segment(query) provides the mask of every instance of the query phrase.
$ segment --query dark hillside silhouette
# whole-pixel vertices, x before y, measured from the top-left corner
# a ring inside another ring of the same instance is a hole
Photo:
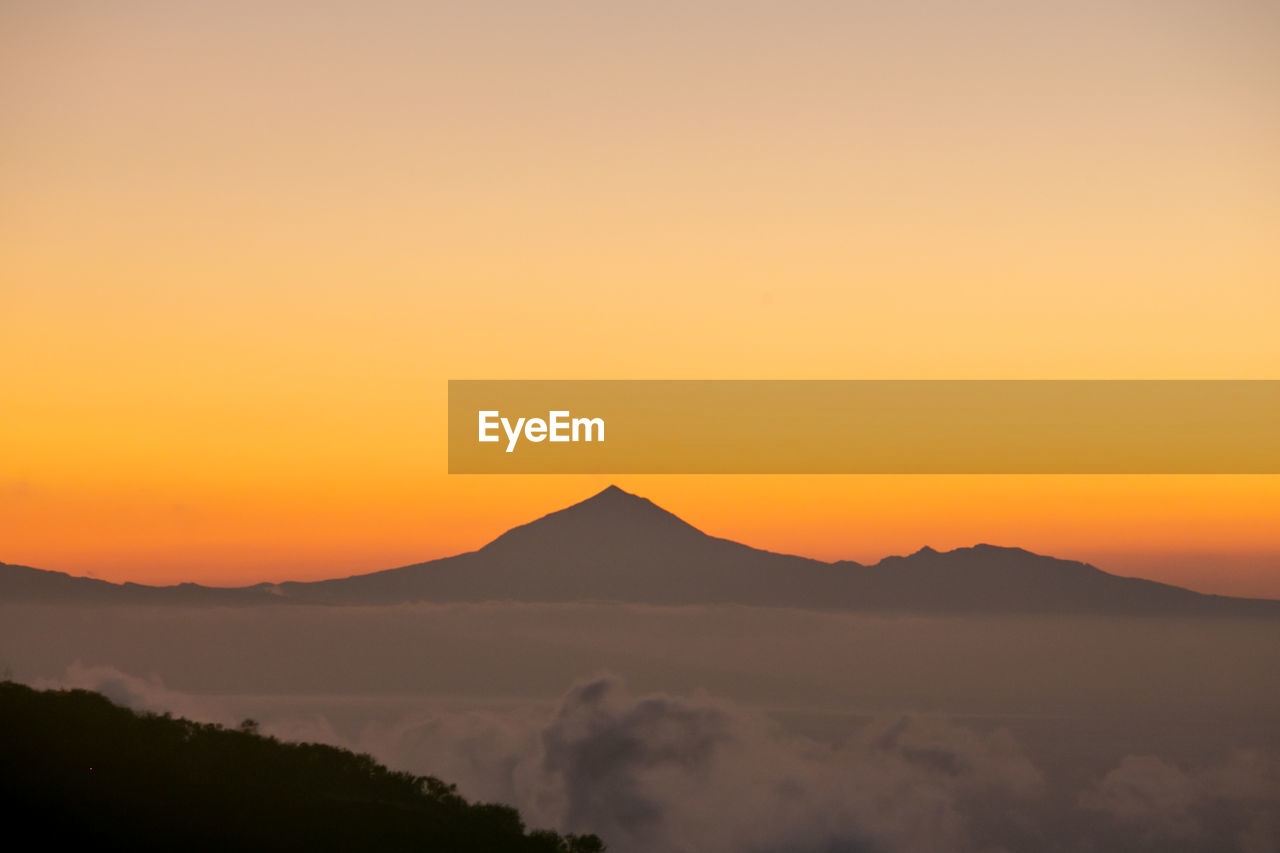
[[[249,719],[237,730],[166,716],[139,715],[89,691],[38,691],[10,681],[0,683],[0,794],[10,838],[38,839],[41,846],[66,849],[214,850],[283,850],[474,851],[478,853],[598,853],[605,848],[595,836],[563,836],[547,831],[527,832],[516,810],[505,806],[469,804],[441,780],[388,770],[370,757],[324,745],[283,743],[259,734]]]

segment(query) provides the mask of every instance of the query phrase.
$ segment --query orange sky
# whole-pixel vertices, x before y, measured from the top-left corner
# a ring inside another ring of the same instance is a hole
[[[0,8],[0,358],[0,559],[120,580],[246,582],[370,570],[476,547],[505,528],[593,493],[609,478],[449,477],[445,472],[445,383],[448,378],[1276,378],[1280,371],[1280,61],[1280,8],[1261,2],[936,3],[551,4],[283,3],[9,3]],[[627,477],[618,485],[652,498],[709,532],[780,550],[865,561],[930,545],[1013,544],[1215,591],[1280,596],[1280,477]]]

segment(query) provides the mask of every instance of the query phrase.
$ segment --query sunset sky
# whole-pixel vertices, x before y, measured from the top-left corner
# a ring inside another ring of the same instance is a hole
[[[351,575],[476,548],[506,529],[618,482],[711,533],[773,550],[867,561],[925,546],[1014,545],[1208,591],[1280,597],[1280,476],[497,477],[446,474],[446,381],[451,378],[1280,378],[1280,5],[1262,0],[1010,2],[419,3],[41,2],[0,3],[0,401],[0,560],[120,581],[234,583]]]

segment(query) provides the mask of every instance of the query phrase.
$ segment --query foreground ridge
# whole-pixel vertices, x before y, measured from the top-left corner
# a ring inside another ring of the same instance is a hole
[[[452,786],[432,777],[388,770],[369,756],[321,744],[285,743],[259,734],[252,719],[235,729],[153,714],[137,714],[87,690],[40,691],[8,681],[0,683],[0,719],[5,720],[5,737],[0,740],[0,795],[7,808],[9,827],[26,826],[34,836],[63,844],[90,844],[108,849],[251,850],[393,850],[510,851],[514,853],[600,853],[606,849],[596,836],[561,835],[547,830],[528,832],[515,809],[497,804],[468,804]]]

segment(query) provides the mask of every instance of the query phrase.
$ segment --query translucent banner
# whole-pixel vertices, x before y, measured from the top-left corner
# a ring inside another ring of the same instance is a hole
[[[925,380],[775,381],[711,380],[454,380],[449,382],[448,468],[451,473],[680,474],[1251,474],[1280,474],[1280,380],[1115,381]]]

